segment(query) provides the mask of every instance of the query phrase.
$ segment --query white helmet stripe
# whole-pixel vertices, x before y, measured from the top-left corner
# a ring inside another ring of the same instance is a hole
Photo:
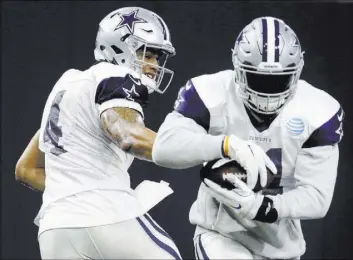
[[[267,25],[267,62],[272,63],[276,62],[275,61],[275,27],[274,18],[270,17],[266,17]]]
[[[262,46],[263,44],[262,53],[262,61],[265,62],[267,61],[267,38],[268,40],[267,33],[267,23],[266,19],[262,19]],[[238,41],[237,39],[238,43],[240,40]],[[241,36],[242,38],[242,33]]]
[[[275,62],[279,62],[279,22],[276,18],[274,21],[275,33]]]

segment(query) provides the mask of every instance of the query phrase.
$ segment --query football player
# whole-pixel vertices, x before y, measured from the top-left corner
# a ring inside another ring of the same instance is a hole
[[[331,203],[336,179],[339,156],[338,145],[343,136],[342,125],[344,113],[339,103],[327,93],[300,79],[301,72],[304,64],[303,55],[299,41],[293,30],[280,19],[271,17],[256,18],[242,30],[236,40],[232,55],[234,70],[227,70],[190,79],[180,90],[173,111],[168,115],[158,131],[152,154],[153,160],[159,165],[171,168],[182,169],[220,158],[229,158],[235,160],[245,168],[252,161],[266,161],[259,151],[254,152],[260,148],[276,165],[277,171],[274,180],[267,188],[255,193],[253,189],[256,178],[246,184],[237,178],[227,178],[233,185],[235,189],[229,190],[207,179],[200,185],[197,199],[192,205],[189,217],[192,224],[196,225],[194,240],[196,258],[201,259],[251,259],[256,258],[295,259],[304,254],[306,246],[299,219],[316,219],[325,217]],[[247,177],[253,173],[247,169]],[[262,186],[267,183],[265,177]]]
[[[171,42],[169,29],[163,20],[156,14],[146,9],[135,7],[126,7],[111,12],[100,22],[94,53],[98,63],[84,71],[73,69],[66,71],[56,83],[45,104],[40,130],[33,138],[18,162],[16,169],[17,179],[43,192],[43,203],[35,221],[39,228],[38,237],[42,259],[139,259],[143,258],[164,259],[181,259],[179,252],[169,235],[143,210],[130,186],[130,178],[128,170],[135,157],[144,160],[151,161],[152,147],[156,133],[145,126],[143,109],[148,103],[149,94],[153,92],[163,93],[167,89],[174,72],[165,67],[167,59],[175,54],[175,50]],[[45,169],[42,161],[45,153]]]

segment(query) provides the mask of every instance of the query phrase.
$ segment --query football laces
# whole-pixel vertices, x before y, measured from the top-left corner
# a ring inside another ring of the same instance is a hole
[[[222,177],[225,182],[227,180],[226,175],[233,175],[239,179],[244,181],[247,177],[246,173],[236,172],[231,172],[227,173],[223,173]]]

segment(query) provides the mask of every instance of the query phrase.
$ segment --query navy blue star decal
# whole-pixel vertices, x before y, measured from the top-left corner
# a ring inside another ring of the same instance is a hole
[[[128,14],[117,14],[120,16],[121,20],[115,29],[116,30],[126,26],[131,33],[135,32],[134,31],[134,27],[136,23],[144,23],[148,22],[143,19],[138,17],[137,18],[138,10],[136,10]]]

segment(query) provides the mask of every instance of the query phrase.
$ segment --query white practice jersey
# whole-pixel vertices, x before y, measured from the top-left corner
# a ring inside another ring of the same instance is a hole
[[[84,71],[71,69],[64,73],[55,85],[46,102],[41,123],[39,149],[45,153],[45,169],[46,173],[45,190],[43,196],[43,203],[35,223],[40,226],[39,233],[48,229],[64,227],[83,227],[115,223],[139,216],[143,213],[134,195],[134,191],[130,187],[130,179],[128,170],[134,158],[120,149],[105,133],[100,120],[101,113],[108,108],[117,107],[127,107],[137,110],[143,115],[142,106],[147,105],[148,95],[147,88],[143,86],[135,73],[123,67],[104,62],[101,62]]]
[[[200,155],[210,158],[207,152],[207,134],[215,136],[235,135],[245,140],[250,140],[260,145],[273,161],[278,169],[277,177],[268,189],[263,191],[264,194],[270,194],[278,211],[279,219],[276,223],[270,224],[244,219],[240,217],[230,208],[218,202],[207,194],[201,183],[197,199],[192,206],[190,213],[191,223],[219,232],[241,243],[256,254],[272,258],[287,258],[301,256],[305,251],[305,244],[299,219],[321,218],[325,215],[331,202],[336,178],[338,161],[338,146],[343,134],[342,128],[343,110],[335,99],[325,92],[314,87],[301,79],[298,83],[297,90],[293,99],[289,101],[270,125],[259,130],[255,128],[238,93],[239,87],[235,82],[233,70],[226,70],[215,74],[205,75],[191,79],[179,92],[173,112],[169,114],[159,130],[153,153],[157,163],[161,165],[175,168],[183,168],[202,163]],[[173,162],[164,157],[168,156],[167,149],[175,155],[184,156],[182,161],[173,156]],[[203,136],[204,141],[197,139],[197,135]],[[182,167],[172,164],[185,163]],[[217,142],[219,149],[221,151],[221,143]]]

